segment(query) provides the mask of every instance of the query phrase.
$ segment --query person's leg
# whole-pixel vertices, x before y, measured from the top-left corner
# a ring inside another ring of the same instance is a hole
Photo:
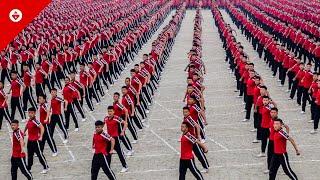
[[[57,153],[57,146],[56,148],[55,140],[54,140],[51,132],[50,131],[49,125],[44,125],[45,131],[47,137],[47,141],[50,148],[53,153]]]
[[[205,155],[203,151],[196,142],[193,146],[193,151],[198,160],[200,161],[204,169],[209,169],[209,164]]]
[[[66,129],[65,125],[63,121],[63,117],[61,113],[60,115],[56,115],[57,117],[57,123],[62,132],[63,132],[65,140],[66,139],[68,139],[68,133]]]
[[[12,180],[17,180],[17,173],[18,167],[19,161],[18,163],[18,158],[11,157],[11,174]]]
[[[190,162],[189,168],[191,172],[197,180],[203,180],[203,177],[201,173],[197,168],[195,164],[194,159],[191,159]]]
[[[117,153],[121,163],[124,168],[127,168],[127,165],[124,154],[123,155],[123,151],[120,144],[120,140],[119,137],[115,137],[114,140],[115,138],[115,144],[114,148]]]
[[[303,92],[303,87],[302,87],[298,85],[297,94],[297,104],[301,105],[302,94]]]
[[[268,146],[267,157],[267,164],[268,170],[270,170],[271,160],[274,153],[274,141],[273,140],[269,140]]]
[[[11,104],[10,102],[11,106],[11,120],[14,120],[15,118],[16,109],[18,104],[19,103],[17,98],[13,97],[11,97]]]
[[[109,180],[115,180],[116,178],[114,173],[111,169],[108,163],[107,157],[104,155],[102,155],[103,159],[101,162],[101,166],[105,174],[108,176]]]
[[[27,152],[28,156],[26,157],[28,157],[27,161],[28,159],[27,168],[29,170],[31,170],[33,164],[34,152],[35,154],[34,148],[35,150],[34,142],[30,141],[28,141],[27,146]]]
[[[28,180],[32,180],[33,178],[32,174],[31,173],[27,168],[25,158],[19,158],[19,165],[18,163],[19,168],[22,173]]]
[[[269,129],[263,128],[262,129],[262,133],[261,148],[261,152],[264,153],[265,153],[266,148],[268,140],[268,133]]]
[[[18,109],[18,110],[20,114],[22,119],[26,119],[26,116],[24,111],[23,110],[22,97],[19,97],[18,102],[18,107],[17,105]]]
[[[97,154],[94,154],[91,165],[91,180],[97,180],[99,171],[100,169],[100,164],[99,159]]]
[[[292,180],[298,180],[297,176],[296,175],[292,170],[290,166],[288,157],[287,153],[284,153],[280,159],[281,167],[282,165],[283,170],[288,177]]]
[[[68,105],[68,109],[70,109],[70,112],[72,117],[75,124],[75,128],[79,128],[78,122],[78,118],[77,115],[75,111],[74,104],[72,103]]]
[[[186,172],[187,172],[188,164],[189,163],[188,160],[184,160],[180,159],[179,168],[179,180],[185,180]]]
[[[138,140],[138,137],[136,129],[133,124],[132,119],[132,117],[129,117],[128,120],[128,128],[130,132],[131,133],[134,140]]]
[[[279,156],[275,154],[272,157],[269,172],[269,180],[275,180],[276,178],[277,172],[280,166],[280,163]]]
[[[35,147],[35,152],[37,155],[40,162],[44,169],[48,169],[49,168],[47,164],[47,162],[40,148],[40,144],[39,141],[36,141],[35,144],[34,149]]]
[[[126,148],[127,150],[131,151],[132,149],[131,143],[130,142],[127,136],[125,135],[123,136],[119,136],[121,140],[121,141]]]

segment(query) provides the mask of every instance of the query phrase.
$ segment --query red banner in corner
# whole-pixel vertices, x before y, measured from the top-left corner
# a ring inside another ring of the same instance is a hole
[[[0,50],[4,49],[37,15],[52,1],[50,0],[0,0]]]

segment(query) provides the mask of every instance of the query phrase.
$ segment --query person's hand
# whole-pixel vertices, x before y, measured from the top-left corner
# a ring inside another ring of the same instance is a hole
[[[67,108],[65,106],[64,111],[67,111]]]
[[[95,153],[95,149],[93,149],[91,150],[93,154]]]
[[[299,150],[296,150],[296,155],[299,156],[300,154]]]
[[[110,150],[109,154],[114,154],[114,150]]]
[[[39,137],[39,141],[42,141],[43,137],[41,137],[43,136]]]
[[[124,132],[122,132],[121,131],[120,136],[124,136]]]

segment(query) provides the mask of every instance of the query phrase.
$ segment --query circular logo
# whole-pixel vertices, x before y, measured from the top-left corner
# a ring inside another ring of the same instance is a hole
[[[9,17],[11,21],[15,22],[19,22],[22,18],[22,12],[18,9],[14,9],[10,11],[12,12],[9,13]]]

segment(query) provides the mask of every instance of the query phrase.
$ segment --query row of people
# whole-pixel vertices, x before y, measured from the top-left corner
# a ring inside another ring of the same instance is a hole
[[[279,68],[279,78],[280,86],[283,86],[287,75],[288,79],[288,92],[290,92],[289,100],[293,99],[296,94],[297,96],[297,105],[302,107],[301,113],[304,114],[306,110],[307,103],[309,102],[310,105],[311,119],[309,122],[314,124],[313,130],[311,131],[311,135],[317,132],[319,122],[320,114],[319,107],[320,109],[320,95],[318,92],[319,87],[320,74],[316,72],[312,72],[312,63],[303,64],[299,58],[295,56],[286,49],[284,45],[280,45],[273,37],[274,34],[270,34],[262,29],[256,26],[251,22],[245,18],[245,15],[237,11],[233,6],[228,6],[229,11],[232,15],[234,22],[243,28],[247,35],[250,40],[256,41],[258,45],[265,49],[265,54],[267,63],[272,67],[273,65],[273,76],[275,76]],[[239,24],[248,24],[253,28],[244,27]],[[266,46],[262,41],[266,41],[269,42]],[[255,17],[251,15],[250,17]]]
[[[262,77],[258,74],[254,68],[254,64],[249,60],[249,56],[245,53],[243,47],[240,42],[238,42],[233,34],[233,30],[229,24],[225,23],[217,4],[212,6],[212,11],[215,21],[215,23],[218,28],[222,42],[227,54],[228,50],[231,55],[227,55],[228,57],[227,61],[232,61],[235,65],[235,75],[237,82],[237,91],[240,90],[243,92],[245,106],[245,110],[250,118],[250,113],[253,103],[254,105],[254,126],[256,130],[252,130],[257,132],[257,140],[253,141],[255,143],[261,141],[261,152],[257,157],[265,157],[267,145],[268,145],[267,162],[267,169],[264,173],[269,173],[269,180],[275,180],[279,166],[281,165],[284,171],[289,177],[291,179],[297,179],[296,175],[292,170],[289,164],[286,146],[286,141],[289,140],[294,146],[297,155],[301,155],[294,140],[289,136],[288,127],[278,116],[278,110],[275,102],[271,98],[266,86],[263,82]],[[246,118],[244,122],[249,121]]]
[[[191,172],[197,180],[203,179],[201,172],[208,173],[209,169],[209,163],[205,155],[208,151],[207,147],[204,144],[206,139],[205,132],[205,126],[207,125],[205,113],[204,95],[203,94],[205,88],[203,84],[203,75],[205,72],[204,64],[202,60],[202,25],[201,2],[197,6],[196,13],[194,21],[193,36],[192,47],[188,54],[189,63],[185,69],[187,73],[187,87],[183,102],[185,102],[185,106],[183,108],[183,120],[181,126],[182,136],[180,140],[181,144],[181,153],[179,171],[179,179],[184,180],[186,175],[187,169],[190,169]],[[203,170],[199,171],[195,165],[194,158],[194,154],[201,163]]]

